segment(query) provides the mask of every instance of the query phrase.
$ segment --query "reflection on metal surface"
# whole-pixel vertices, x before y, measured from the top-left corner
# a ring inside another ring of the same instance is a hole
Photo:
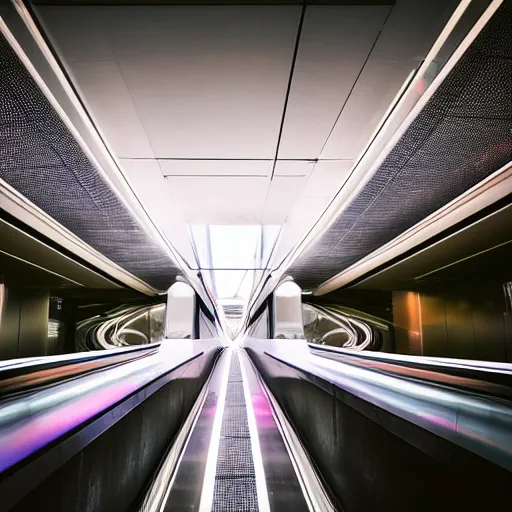
[[[282,422],[286,420],[282,412],[256,371],[245,351],[239,351],[241,365],[245,375],[246,388],[250,393],[250,398],[246,395],[246,403],[251,403],[255,418],[256,435],[259,440],[259,446],[266,484],[268,500],[271,510],[277,510],[281,507],[298,512],[309,510],[332,510],[316,506],[310,497],[311,489],[303,483],[315,472],[310,463],[300,467],[297,461],[296,452],[290,449],[289,437],[285,437]],[[277,410],[278,408],[281,416],[277,416]]]
[[[141,307],[123,306],[114,309],[104,314],[89,318],[78,323],[77,328],[76,343],[79,351],[111,349],[126,346],[160,342],[164,337],[164,324],[165,306],[161,304]]]
[[[386,326],[378,325],[374,322],[358,318],[353,315],[345,314],[334,309],[330,309],[320,306],[314,306],[310,304],[303,304],[304,330],[306,338],[310,343],[340,347],[357,351],[368,350],[380,350],[382,346],[382,338],[387,330]]]
[[[310,353],[289,350],[288,342],[264,340],[248,340],[244,343],[251,350],[265,358],[271,357],[279,365],[281,373],[284,364],[297,378],[309,380],[314,376],[345,391],[347,397],[353,395],[449,441],[507,470],[512,472],[512,444],[509,439],[512,428],[512,408],[509,401],[480,395],[475,392],[470,393],[445,386],[438,386],[412,379],[401,378],[391,375],[316,356]],[[345,394],[340,394],[339,399],[344,400]],[[508,371],[512,370],[512,365],[507,365]]]

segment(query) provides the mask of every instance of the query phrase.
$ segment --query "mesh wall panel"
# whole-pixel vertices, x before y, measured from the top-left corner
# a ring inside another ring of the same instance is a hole
[[[160,290],[168,290],[178,271],[163,249],[145,232],[104,180],[90,161],[21,62],[5,38],[0,33],[0,177],[49,215],[99,252],[145,282]]]
[[[405,133],[369,182],[353,200],[324,235],[298,258],[289,272],[303,288],[314,288],[390,241],[500,168],[512,159],[512,1],[508,0],[502,5],[441,85]]]

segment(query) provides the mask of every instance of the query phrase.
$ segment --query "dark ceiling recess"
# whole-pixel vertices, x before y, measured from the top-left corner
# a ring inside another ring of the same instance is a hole
[[[506,0],[453,69],[408,129],[368,183],[352,201],[323,236],[300,256],[289,271],[303,289],[313,289],[393,239],[502,167],[512,159],[512,21],[512,0]]]
[[[174,280],[178,270],[166,252],[152,239],[110,187],[87,157],[4,37],[0,36],[0,150],[0,177],[58,222],[106,257],[157,290],[167,290]]]

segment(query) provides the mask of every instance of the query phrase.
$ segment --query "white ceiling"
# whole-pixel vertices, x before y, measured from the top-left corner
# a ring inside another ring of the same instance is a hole
[[[307,10],[303,26],[283,132],[279,150],[279,158],[296,159],[314,159],[318,158],[341,109],[346,101],[390,10],[390,6],[310,6]],[[331,156],[327,158],[344,158],[337,156]]]
[[[41,6],[37,8],[44,26],[92,116],[145,209],[192,267],[195,263],[187,224],[285,224],[272,261],[276,266],[314,224],[343,183],[407,76],[420,64],[446,21],[440,14],[448,9],[444,0],[397,0],[395,6],[316,5],[307,7],[287,102],[287,93],[300,15],[301,6],[198,6],[92,7]]]

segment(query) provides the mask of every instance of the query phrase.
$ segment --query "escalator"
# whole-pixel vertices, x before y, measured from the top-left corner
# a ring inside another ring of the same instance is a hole
[[[307,344],[305,340],[247,338],[241,346],[226,345],[218,340],[164,340],[160,343],[48,358],[12,361],[0,367],[0,435],[1,441],[0,510],[20,512],[39,508],[60,511],[161,511],[370,510],[500,510],[512,481],[512,409],[509,365],[379,354]]]

